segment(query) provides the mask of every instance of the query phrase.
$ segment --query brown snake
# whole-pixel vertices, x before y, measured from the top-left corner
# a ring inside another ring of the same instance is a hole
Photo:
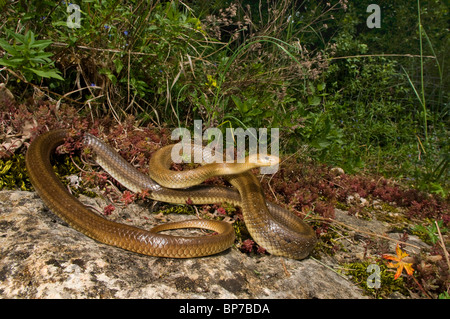
[[[100,242],[143,254],[162,257],[186,258],[212,255],[227,249],[233,244],[235,236],[233,227],[228,223],[211,220],[192,220],[176,223],[169,223],[157,226],[148,231],[135,227],[111,221],[91,211],[73,196],[62,184],[52,169],[50,158],[56,147],[62,144],[68,135],[68,130],[61,129],[51,131],[38,136],[30,145],[26,155],[26,166],[32,184],[46,205],[73,228]],[[97,138],[85,133],[84,144],[92,148],[97,162],[113,177],[130,190],[135,192],[148,191],[151,199],[172,203],[185,204],[188,200],[195,204],[203,204],[225,202],[241,206],[247,228],[254,240],[272,254],[297,259],[306,258],[315,245],[316,239],[314,231],[298,217],[277,205],[266,201],[258,179],[248,171],[226,177],[238,191],[226,187],[198,185],[183,189],[172,189],[164,187],[154,181],[148,176],[140,172],[127,162],[110,147]],[[219,234],[211,236],[187,237],[158,234],[162,231],[176,228],[203,228],[213,230]],[[151,170],[170,175],[166,165],[159,161],[155,162],[156,156],[151,163]],[[162,158],[167,157],[167,148],[164,154],[164,148],[155,153]],[[208,165],[202,166],[208,172]]]

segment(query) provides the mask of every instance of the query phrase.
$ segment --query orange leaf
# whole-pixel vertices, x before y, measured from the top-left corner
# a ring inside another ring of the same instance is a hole
[[[403,252],[400,248],[398,243],[396,247],[396,252],[397,256],[390,255],[385,253],[382,257],[386,259],[396,261],[397,263],[395,264],[390,262],[388,263],[388,267],[393,268],[397,268],[397,271],[394,277],[394,279],[398,279],[398,278],[401,274],[404,268],[406,270],[407,274],[411,276],[413,274],[414,270],[412,266],[412,263],[407,263],[401,260],[404,258],[408,256],[410,256],[405,252]]]

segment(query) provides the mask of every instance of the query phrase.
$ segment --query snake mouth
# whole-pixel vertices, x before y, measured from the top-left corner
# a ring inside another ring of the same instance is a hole
[[[257,167],[268,167],[272,166],[277,165],[281,162],[279,157],[274,155],[260,154],[250,154],[246,159],[246,163],[253,164],[252,166]]]

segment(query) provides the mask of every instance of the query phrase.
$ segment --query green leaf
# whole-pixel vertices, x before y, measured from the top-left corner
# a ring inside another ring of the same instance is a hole
[[[42,51],[54,42],[50,41],[52,40],[36,40],[32,46],[33,48],[37,48],[40,51]]]
[[[308,100],[309,105],[316,106],[320,104],[321,102],[321,98],[317,96],[310,96],[309,95]]]
[[[237,107],[239,111],[241,114],[245,114],[248,110],[246,103],[242,102],[242,101],[238,96],[232,95],[231,97],[233,101]]]
[[[311,143],[312,146],[320,150],[327,148],[331,143],[331,142],[325,139],[315,139],[317,140],[313,140]]]
[[[14,56],[17,55],[19,55],[19,52],[12,46],[6,41],[2,39],[0,39],[0,47],[1,47],[10,54]]]
[[[24,43],[26,42],[25,37],[25,36],[14,32],[11,30],[7,29],[5,30],[8,35],[12,37],[17,41],[20,43]]]
[[[62,26],[66,27],[67,25],[67,21],[55,21],[57,22],[52,22],[52,26]]]
[[[100,74],[103,74],[107,76],[110,81],[114,84],[115,84],[117,83],[117,79],[115,75],[109,69],[105,68],[101,68],[99,71]],[[133,85],[133,81],[131,81],[132,83]]]
[[[25,35],[26,44],[25,42],[25,44],[30,47],[32,47],[35,41],[35,37],[33,32],[32,31],[28,31]]]
[[[119,74],[123,68],[123,64],[121,60],[119,59],[115,59],[114,62],[116,68],[116,72]]]
[[[21,65],[21,61],[22,63],[23,59],[9,59],[11,60],[3,59],[4,58],[0,59],[0,65],[8,66],[9,67],[15,68]]]
[[[47,59],[52,56],[53,56],[53,53],[49,52],[41,52],[37,54],[33,57],[35,58],[46,59],[50,60],[47,62],[51,62],[51,60]]]
[[[38,70],[30,68],[26,68],[30,71],[31,71],[39,76],[43,77],[44,78],[54,78],[60,80],[64,80],[57,72],[56,70]]]
[[[326,83],[321,83],[317,85],[317,89],[320,91],[323,91],[325,88],[326,87]]]

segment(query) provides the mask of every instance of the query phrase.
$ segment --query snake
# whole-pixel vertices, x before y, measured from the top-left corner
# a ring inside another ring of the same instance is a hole
[[[145,191],[152,200],[176,204],[207,204],[227,202],[241,207],[245,224],[251,236],[257,244],[263,247],[271,254],[294,259],[303,259],[309,255],[317,241],[314,230],[299,217],[282,207],[266,200],[259,179],[249,170],[255,167],[272,165],[275,157],[267,156],[250,165],[248,157],[246,163],[216,163],[206,164],[179,175],[170,168],[170,155],[174,144],[163,147],[153,154],[149,163],[149,175],[142,173],[129,163],[112,148],[94,135],[85,132],[83,139],[84,146],[91,149],[95,160],[103,169],[127,189],[137,193]],[[141,254],[158,257],[181,258],[190,258],[214,255],[229,249],[235,243],[235,232],[232,224],[221,221],[206,219],[195,219],[158,225],[148,230],[110,220],[92,211],[70,193],[54,172],[51,162],[51,156],[55,151],[70,135],[69,129],[55,129],[44,133],[33,139],[26,153],[26,168],[33,187],[48,208],[74,229],[99,242]],[[181,228],[198,228],[213,231],[213,235],[189,236],[177,236],[160,232]],[[215,176],[225,174],[232,187],[199,184],[210,176]],[[164,177],[158,180],[158,175]]]

